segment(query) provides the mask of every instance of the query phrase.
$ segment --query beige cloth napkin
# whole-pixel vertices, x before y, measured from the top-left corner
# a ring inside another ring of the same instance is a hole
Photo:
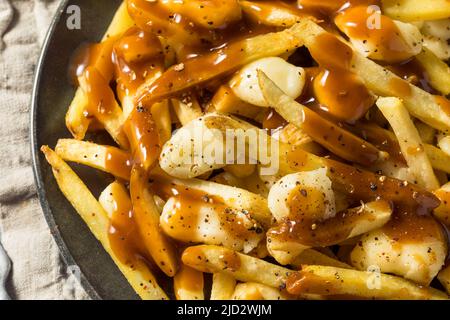
[[[12,272],[7,283],[8,294],[14,299],[87,299],[86,294],[74,276],[68,276],[66,268],[60,257],[57,247],[46,224],[37,198],[31,165],[29,134],[29,112],[34,70],[42,43],[49,25],[60,0],[0,0],[0,169],[0,227],[1,241],[12,262]]]

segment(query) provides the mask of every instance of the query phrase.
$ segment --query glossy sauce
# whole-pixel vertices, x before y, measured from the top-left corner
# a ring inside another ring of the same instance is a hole
[[[116,37],[111,37],[100,43],[95,44],[93,43],[84,43],[74,52],[69,65],[69,77],[72,83],[78,85],[78,78],[82,76],[85,71],[89,66],[94,67],[100,72],[105,79],[112,79],[114,67],[111,58],[113,45],[118,38]]]
[[[430,93],[436,93],[436,91],[431,85],[429,76],[427,72],[416,58],[412,58],[405,61],[387,66],[386,68],[393,72],[401,78],[418,87]],[[409,91],[408,89],[400,89],[402,92]]]
[[[349,122],[353,122],[364,116],[364,115],[374,103],[374,98],[369,92],[357,75],[350,71],[353,54],[353,50],[346,44],[340,41],[336,36],[326,33],[319,36],[315,44],[310,47],[310,52],[313,57],[318,63],[320,67],[318,74],[314,76],[313,83],[313,90],[315,99],[320,103],[320,108],[337,119]]]
[[[275,130],[280,129],[284,127],[288,124],[286,120],[279,115],[275,110],[271,109],[266,113],[265,119],[264,117],[262,124],[263,129],[271,130]]]
[[[367,202],[373,201],[379,199],[383,199],[401,204],[410,204],[415,208],[415,212],[421,215],[425,215],[429,213],[438,206],[440,202],[432,193],[428,192],[413,184],[403,181],[366,171],[329,159],[324,159],[325,164],[330,168],[328,174],[334,183],[333,187],[344,192],[349,194],[353,198]],[[358,176],[358,180],[353,178]]]
[[[350,72],[342,71],[336,69],[332,70],[323,69],[314,81],[314,90],[318,99],[321,104],[321,109],[330,114],[337,119],[351,123],[363,117],[369,109],[374,104],[375,100],[374,96],[369,93],[365,86],[361,81],[358,76]]]
[[[398,28],[392,19],[380,14],[376,14],[373,10],[368,10],[367,6],[356,6],[340,12],[336,17],[335,21],[339,28],[350,38],[367,42],[376,47],[377,55],[380,55],[384,61],[395,62],[400,62],[409,59],[411,50],[409,46],[402,37]],[[375,24],[373,15],[377,16],[379,25]]]
[[[196,246],[192,247],[189,247],[183,252],[182,259],[184,263],[193,266],[198,266],[201,271],[213,273],[216,272],[215,268],[210,268],[210,262],[207,256],[204,251],[203,246]],[[242,264],[241,259],[238,254],[234,251],[227,249],[223,248],[218,258],[218,261],[222,270],[230,270],[231,272],[235,272],[239,270]],[[217,258],[213,257],[211,258],[215,260]]]
[[[112,172],[121,178],[129,180],[132,167],[133,163],[132,158],[129,154],[119,149],[110,147],[107,150],[105,161],[105,167],[108,172]]]
[[[439,239],[445,243],[446,239],[441,225],[430,215],[418,215],[414,209],[404,205],[396,207],[396,214],[382,229],[387,236],[398,243],[406,244],[407,243],[422,243],[430,240],[431,239]]]
[[[136,266],[136,260],[142,260],[149,264],[153,264],[151,256],[147,251],[144,245],[137,226],[129,197],[124,195],[124,191],[119,189],[118,185],[113,185],[111,192],[111,198],[114,199],[113,205],[114,209],[110,217],[110,226],[108,236],[111,248],[121,262],[129,266]]]
[[[354,162],[369,166],[377,161],[379,157],[379,150],[369,143],[353,135],[332,122],[325,119],[310,109],[304,108],[304,121],[302,125],[302,129],[317,142],[324,146],[334,153],[344,158]]]
[[[396,92],[399,96],[403,97],[407,97],[411,95],[412,94],[412,90],[409,83],[405,80],[398,78],[392,78],[389,82],[389,84],[390,88]]]
[[[126,32],[120,40],[115,43],[113,54],[113,59],[115,67],[116,78],[119,95],[122,99],[126,95],[133,95],[140,85],[144,83],[146,79],[154,77],[158,72],[162,72],[164,65],[164,51],[158,38],[152,34],[146,32],[136,27],[132,27]]]

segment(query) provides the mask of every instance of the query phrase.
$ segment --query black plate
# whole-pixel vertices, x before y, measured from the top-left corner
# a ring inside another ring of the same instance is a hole
[[[93,299],[136,299],[137,296],[110,258],[69,203],[58,189],[50,168],[39,150],[41,145],[48,145],[53,148],[59,138],[71,137],[65,126],[64,117],[75,90],[69,83],[67,73],[70,58],[75,49],[82,43],[86,41],[93,42],[101,39],[115,12],[122,0],[84,0],[72,1],[64,0],[61,5],[52,24],[44,45],[37,67],[32,99],[31,114],[31,143],[34,172],[40,200],[46,220],[59,247],[62,256],[68,266],[78,266],[81,271],[81,284]],[[77,172],[90,188],[96,197],[106,185],[110,178],[100,173],[80,167],[75,167]],[[78,5],[81,9],[81,30],[69,30],[66,25],[68,15],[65,9],[70,5]]]

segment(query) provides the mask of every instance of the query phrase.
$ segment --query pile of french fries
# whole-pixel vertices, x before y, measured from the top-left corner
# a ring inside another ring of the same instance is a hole
[[[77,75],[79,86],[66,114],[66,125],[74,139],[60,139],[54,149],[44,145],[41,149],[52,169],[60,189],[142,299],[218,300],[343,299],[447,299],[450,292],[450,267],[447,262],[448,242],[446,231],[450,226],[450,103],[449,32],[450,24],[450,1],[394,0],[368,1],[356,9],[339,0],[257,1],[164,1],[127,0],[120,6],[102,41],[91,47],[88,61]],[[227,157],[229,153],[217,155],[223,161],[212,164],[188,153],[189,162],[181,153],[196,144],[195,135],[188,135],[199,128],[210,135],[203,148],[222,144],[228,130],[254,131],[265,141],[256,145],[244,139],[244,163]],[[107,173],[116,179],[96,198],[67,162],[82,164]],[[373,23],[381,22],[379,30],[366,30],[367,39],[358,38],[351,28],[351,10],[370,14]],[[384,32],[383,22],[395,29],[404,49],[400,52],[369,42]],[[347,109],[354,101],[352,89],[365,96],[361,110],[333,109],[332,96],[344,99]],[[418,81],[418,74],[399,75],[391,66],[404,67],[412,63],[420,66],[428,87]],[[103,146],[90,140],[90,131],[106,131],[115,143]],[[270,153],[272,163],[265,162],[257,151],[269,144],[278,148]],[[337,93],[321,88],[338,71]],[[165,278],[174,278],[170,293],[160,287]],[[309,90],[319,106],[303,100]],[[275,161],[278,166],[276,173],[263,173]],[[311,72],[319,67],[321,71],[310,84]],[[205,280],[204,273],[212,274],[212,284]],[[435,278],[441,286],[429,286]],[[348,80],[354,87],[343,89]]]

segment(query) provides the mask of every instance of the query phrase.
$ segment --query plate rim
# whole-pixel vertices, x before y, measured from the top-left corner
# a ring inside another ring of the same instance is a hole
[[[37,195],[43,212],[44,217],[49,228],[50,233],[57,245],[61,257],[65,266],[78,266],[66,244],[54,219],[53,214],[48,201],[41,171],[41,162],[39,157],[40,147],[37,140],[37,113],[39,106],[38,101],[44,62],[47,56],[49,46],[57,27],[70,0],[62,0],[58,7],[47,32],[42,46],[40,51],[35,70],[32,89],[30,107],[30,127],[29,131],[30,143],[32,166]],[[86,277],[84,273],[80,270],[80,284],[91,299],[98,300],[102,299],[96,290]]]

